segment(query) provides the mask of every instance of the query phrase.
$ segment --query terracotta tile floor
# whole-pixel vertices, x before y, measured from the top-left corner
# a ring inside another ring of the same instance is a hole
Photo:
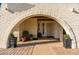
[[[0,55],[79,55],[79,49],[67,49],[63,48],[63,46],[62,42],[60,42],[52,40],[37,40],[33,41],[25,42],[20,42],[18,43],[18,47],[16,48],[10,48],[4,49],[0,48]]]

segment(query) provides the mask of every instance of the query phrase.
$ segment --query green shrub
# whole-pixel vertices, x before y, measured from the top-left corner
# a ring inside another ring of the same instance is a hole
[[[12,34],[11,32],[10,37],[15,37],[13,33]]]
[[[24,30],[22,34],[24,36],[28,36],[29,34],[30,33],[26,30]]]
[[[68,34],[64,34],[64,39],[66,40],[70,39],[70,36]]]

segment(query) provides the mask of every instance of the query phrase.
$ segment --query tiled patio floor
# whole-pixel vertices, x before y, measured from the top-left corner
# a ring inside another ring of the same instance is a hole
[[[40,44],[39,42],[38,44],[36,43],[36,44],[32,44],[30,45],[30,44],[27,44],[28,42],[24,42],[23,45],[21,45],[22,42],[18,43],[18,45],[19,47],[16,48],[7,48],[7,49],[2,49],[2,48],[0,48],[0,55],[79,55],[79,49],[66,49],[62,47],[62,42],[53,42],[52,40],[51,42],[48,42],[48,40],[39,40],[36,42],[41,41],[42,43]],[[47,43],[45,43],[47,41]],[[32,43],[33,43],[34,41]],[[43,43],[44,42],[44,43]]]

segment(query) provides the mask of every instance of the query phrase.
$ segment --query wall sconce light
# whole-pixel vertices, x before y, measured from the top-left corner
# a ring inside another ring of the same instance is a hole
[[[73,8],[72,12],[77,13],[75,14],[79,14],[79,8]]]
[[[14,13],[14,12],[7,8],[4,9],[8,11],[10,11],[8,12]]]

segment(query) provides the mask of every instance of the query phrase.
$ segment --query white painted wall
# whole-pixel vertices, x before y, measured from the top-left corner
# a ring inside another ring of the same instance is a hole
[[[50,25],[49,24],[54,22],[50,21],[38,21],[39,25],[40,24],[39,28],[40,26],[40,31],[42,34],[42,36],[48,36],[49,34],[49,37],[51,33],[49,32],[51,29]],[[43,25],[42,25],[44,22],[44,35],[43,32]],[[53,26],[52,24],[51,26]],[[47,33],[48,32],[50,33]]]
[[[54,32],[55,34],[54,30],[55,32],[55,24],[53,20],[51,23],[47,23],[47,35],[50,36],[54,36],[55,38]]]
[[[59,34],[60,29],[59,31],[60,25],[55,22],[53,22],[54,28],[53,27],[54,31],[53,29],[54,36],[55,38],[59,38],[60,36],[60,32]]]
[[[20,29],[20,36],[21,36],[23,31],[26,30],[30,32],[28,33],[35,35],[33,36],[37,37],[37,19],[35,18],[32,18],[28,19],[21,23],[19,27]]]
[[[13,28],[12,33],[13,33],[16,38],[17,36],[17,40],[18,42],[20,37],[19,33],[20,35],[19,28],[19,24],[18,24]]]
[[[45,25],[44,30],[45,28],[45,34],[42,36],[54,36],[56,38],[60,38],[60,30],[62,29],[63,29],[60,25],[54,21],[39,21],[40,25],[41,29],[40,27],[40,31],[42,34],[42,26],[41,28],[43,22]],[[59,28],[61,27],[61,29]]]
[[[35,18],[32,18],[28,19],[24,21],[20,24],[18,24],[14,27],[12,31],[15,37],[17,37],[17,41],[19,41],[21,36],[22,36],[22,32],[25,30],[29,31],[29,33],[34,35],[34,37],[37,37],[37,19]]]

